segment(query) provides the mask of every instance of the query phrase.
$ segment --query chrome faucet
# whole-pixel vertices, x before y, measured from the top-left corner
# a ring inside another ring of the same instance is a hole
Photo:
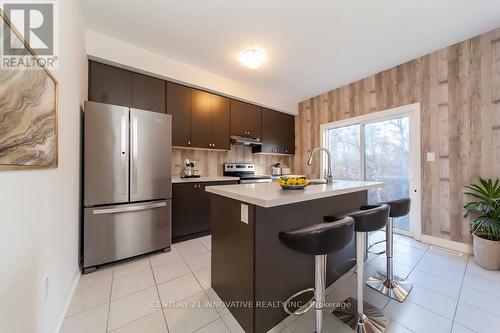
[[[327,161],[328,166],[324,176],[326,179],[326,183],[329,184],[333,184],[332,167],[332,159],[331,154],[329,150],[323,147],[317,147],[312,150],[307,163],[309,166],[312,165],[312,161],[313,159],[314,153],[318,151],[322,151],[326,152],[328,163]]]

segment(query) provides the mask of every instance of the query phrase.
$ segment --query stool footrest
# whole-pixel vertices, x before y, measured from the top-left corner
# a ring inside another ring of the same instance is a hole
[[[288,307],[289,303],[295,298],[305,293],[310,292],[314,292],[315,288],[308,288],[295,293],[286,300],[283,304],[283,308],[286,313],[292,315],[302,315],[304,314],[312,308],[315,304],[315,300],[310,301],[308,305],[304,308],[299,309],[294,312],[290,311]]]
[[[373,254],[378,255],[383,254],[387,252],[387,250],[384,250],[379,252],[375,252],[371,251],[371,249],[372,247],[381,243],[385,243],[387,241],[384,239],[371,244],[367,249],[367,252]]]

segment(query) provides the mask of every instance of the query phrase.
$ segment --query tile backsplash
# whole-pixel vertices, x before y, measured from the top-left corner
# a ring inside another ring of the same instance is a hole
[[[252,147],[236,145],[231,145],[230,151],[217,151],[192,149],[172,148],[172,177],[181,176],[185,158],[194,161],[202,176],[223,176],[223,163],[230,162],[240,162],[255,163],[256,174],[271,174],[271,165],[278,162],[285,167],[292,167],[292,156],[271,155],[263,154],[252,154]]]

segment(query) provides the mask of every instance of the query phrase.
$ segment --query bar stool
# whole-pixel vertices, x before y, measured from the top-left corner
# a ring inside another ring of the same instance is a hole
[[[381,310],[365,302],[363,296],[364,274],[365,246],[366,233],[381,229],[387,225],[389,213],[389,206],[385,204],[373,206],[363,206],[360,211],[348,214],[354,219],[356,235],[357,288],[357,299],[350,297],[343,302],[348,306],[342,308],[338,308],[332,312],[333,314],[354,330],[359,333],[384,332],[387,326],[387,321]]]
[[[367,280],[366,284],[370,287],[385,295],[399,302],[403,302],[411,291],[413,284],[399,277],[394,275],[393,258],[393,236],[394,218],[406,216],[410,210],[410,198],[404,198],[385,203],[390,206],[389,220],[386,229],[386,264],[387,266],[385,275],[381,272],[377,272]]]
[[[279,238],[282,244],[295,251],[304,254],[315,256],[315,287],[303,290],[296,293],[286,300],[283,306],[284,310],[289,314],[296,315],[300,315],[304,314],[314,306],[316,313],[316,333],[323,333],[323,310],[325,303],[326,273],[326,267],[327,255],[341,250],[348,246],[352,241],[354,233],[354,220],[350,217],[346,217],[330,223],[322,223],[304,227],[291,231],[279,233]],[[304,309],[291,312],[288,307],[291,300],[300,295],[314,290],[314,300]]]

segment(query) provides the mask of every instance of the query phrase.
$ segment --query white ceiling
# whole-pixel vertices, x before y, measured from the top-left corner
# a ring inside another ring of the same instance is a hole
[[[279,95],[297,102],[466,39],[500,26],[500,1],[496,0],[267,0],[242,1],[238,0],[133,0],[82,0],[82,6],[88,28],[126,42],[229,78],[252,87]],[[239,50],[256,45],[266,50],[269,56],[268,62],[258,70],[247,69],[236,61]]]

